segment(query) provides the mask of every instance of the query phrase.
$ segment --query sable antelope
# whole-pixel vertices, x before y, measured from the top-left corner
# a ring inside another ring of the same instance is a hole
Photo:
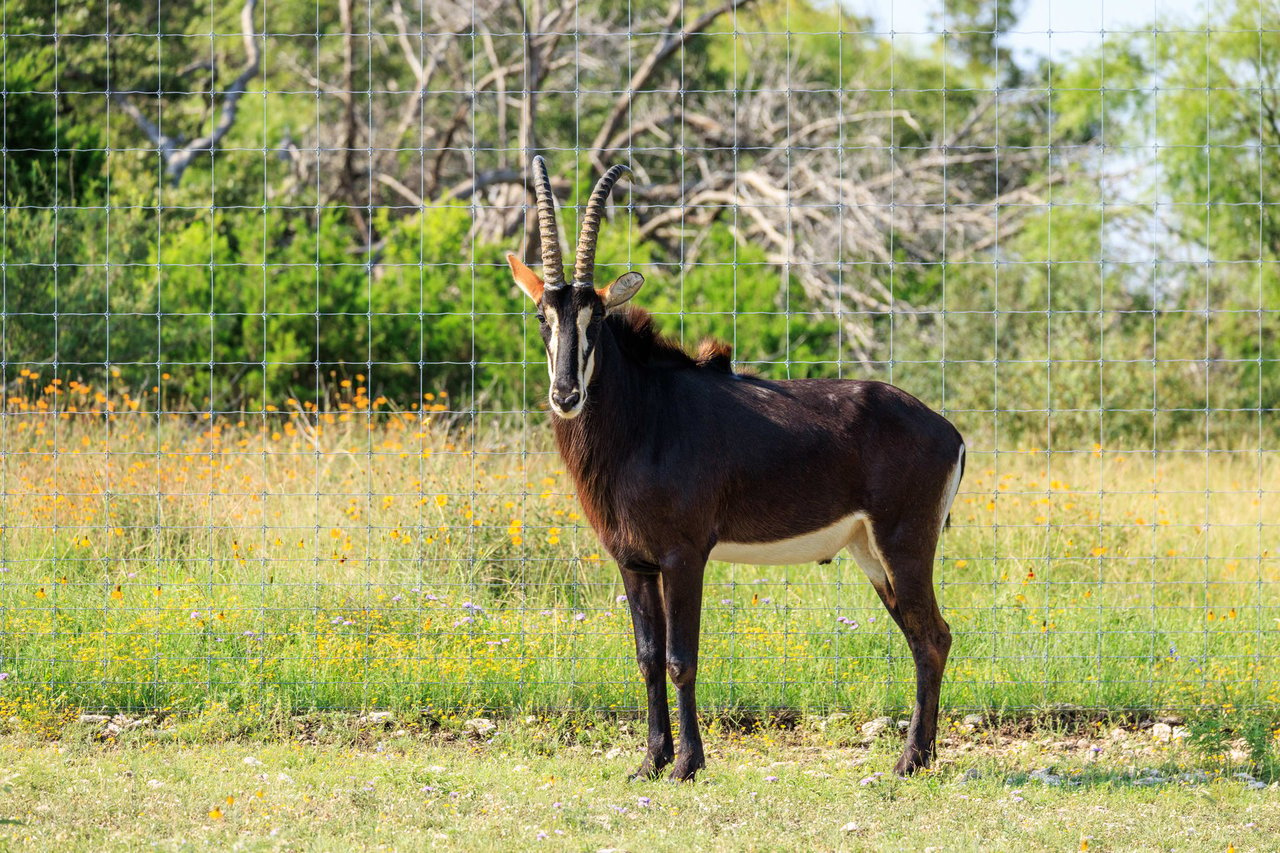
[[[545,281],[511,253],[506,256],[516,282],[536,305],[551,381],[549,398],[557,446],[576,484],[585,515],[619,566],[632,615],[638,664],[647,688],[648,750],[634,777],[653,777],[675,759],[671,779],[690,780],[705,763],[694,703],[702,590],[707,559],[753,564],[828,562],[843,548],[849,549],[907,639],[916,668],[916,702],[897,772],[905,775],[929,764],[934,752],[939,689],[952,638],[936,602],[932,581],[934,551],[963,474],[965,446],[956,428],[915,398],[891,385],[868,381],[809,379],[774,381],[733,373],[727,345],[706,343],[695,357],[657,334],[647,312],[624,305],[644,283],[640,273],[626,272],[601,290],[593,286],[596,239],[607,198],[625,167],[614,165],[600,178],[584,211],[572,282],[565,281],[552,192],[544,160],[535,156],[532,166]],[[676,686],[681,742],[674,750],[667,699],[666,674]]]

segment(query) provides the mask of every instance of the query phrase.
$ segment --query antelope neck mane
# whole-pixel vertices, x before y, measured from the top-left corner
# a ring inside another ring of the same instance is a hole
[[[707,368],[732,373],[731,347],[726,343],[710,339],[702,340],[696,353],[691,354],[677,342],[665,336],[655,327],[653,316],[646,310],[631,305],[608,316],[606,322],[621,352],[636,363],[646,366],[679,369]]]

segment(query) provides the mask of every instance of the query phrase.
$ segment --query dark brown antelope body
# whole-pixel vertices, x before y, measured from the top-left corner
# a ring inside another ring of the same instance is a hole
[[[556,440],[589,521],[620,566],[632,613],[638,660],[648,693],[649,735],[647,756],[636,775],[650,777],[674,760],[673,778],[689,780],[704,763],[694,701],[703,577],[708,558],[758,564],[827,561],[848,548],[907,637],[917,669],[917,702],[898,772],[907,773],[927,764],[934,750],[940,683],[950,645],[950,633],[937,608],[931,577],[935,546],[963,473],[964,443],[953,426],[913,397],[884,383],[843,380],[768,380],[734,373],[723,345],[706,346],[696,358],[657,334],[647,312],[621,306],[640,286],[639,274],[628,273],[600,292],[592,286],[594,234],[605,199],[619,171],[616,167],[597,185],[595,219],[588,210],[573,286],[563,282],[555,229],[554,215],[541,217],[546,283],[509,255],[516,280],[538,304],[552,381],[550,397]],[[666,691],[667,675],[678,689],[681,741],[677,756],[672,739]],[[549,186],[540,157],[533,167],[541,212],[551,209]]]

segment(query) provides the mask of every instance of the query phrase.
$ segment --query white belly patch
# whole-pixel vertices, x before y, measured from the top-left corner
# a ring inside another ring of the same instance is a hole
[[[852,540],[858,528],[866,519],[866,514],[859,512],[844,517],[821,529],[789,538],[768,542],[739,543],[726,541],[719,541],[709,554],[711,559],[729,562],[760,565],[783,565],[830,560]]]

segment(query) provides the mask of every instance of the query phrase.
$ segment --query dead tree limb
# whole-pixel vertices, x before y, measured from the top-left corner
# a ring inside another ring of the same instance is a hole
[[[164,163],[165,171],[171,185],[178,186],[183,175],[198,153],[215,151],[235,123],[240,99],[246,93],[249,82],[258,74],[260,65],[260,48],[254,22],[257,0],[245,0],[240,16],[242,39],[246,56],[240,72],[228,87],[220,93],[221,107],[217,120],[210,132],[189,141],[184,141],[181,136],[167,135],[121,92],[113,93],[113,99],[155,146]]]
[[[747,5],[753,0],[729,0],[722,5],[703,14],[680,30],[669,34],[662,42],[658,43],[636,70],[616,100],[592,144],[592,158],[598,168],[604,169],[604,161],[609,153],[608,142],[614,136],[638,94],[647,84],[662,64],[668,59],[692,37],[704,31],[721,16]],[[684,0],[675,0],[663,22],[664,29],[669,31],[679,20],[684,10]]]
[[[359,116],[357,111],[354,84],[354,42],[352,0],[339,0],[340,25],[342,29],[343,118],[342,171],[341,185],[349,216],[354,226],[367,242],[373,241],[368,229],[368,221],[358,197],[359,188],[357,184],[360,171],[356,161],[356,155],[360,132]]]

